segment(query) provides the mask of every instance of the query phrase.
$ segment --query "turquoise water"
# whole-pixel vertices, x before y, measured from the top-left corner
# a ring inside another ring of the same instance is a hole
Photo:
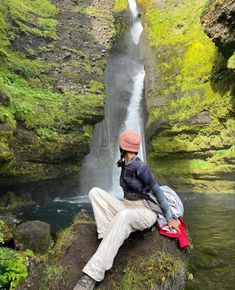
[[[193,242],[193,249],[189,259],[189,272],[193,274],[194,278],[192,281],[188,281],[184,290],[224,290],[235,289],[235,195],[215,195],[193,194],[183,194],[181,197],[185,207],[185,213],[184,217]],[[79,199],[64,201],[58,200],[55,202],[41,206],[27,207],[18,211],[17,216],[21,221],[37,219],[45,221],[51,224],[53,233],[64,228],[70,224],[75,214],[85,207],[92,216],[92,211],[88,202],[83,199]]]
[[[186,194],[188,195],[181,196],[185,206],[185,214],[184,216],[188,226],[193,243],[193,249],[189,259],[189,271],[193,273],[194,279],[188,282],[185,289],[190,290],[206,290],[215,289],[220,290],[235,289],[235,195],[220,195]]]

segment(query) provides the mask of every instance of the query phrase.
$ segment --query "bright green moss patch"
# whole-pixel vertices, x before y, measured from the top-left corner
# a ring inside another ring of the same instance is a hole
[[[109,10],[102,9],[98,9],[93,6],[89,5],[87,6],[77,6],[74,10],[74,12],[79,13],[83,13],[88,14],[88,15],[97,17],[102,18],[112,19],[112,15]]]
[[[8,248],[0,248],[0,266],[1,264],[0,271],[0,288],[3,289],[7,289],[14,290],[18,284],[22,279],[26,278],[28,274],[27,269],[28,258],[32,256],[32,252],[29,251],[18,253]]]
[[[114,3],[114,11],[117,12],[122,12],[126,9],[128,2],[128,0],[115,0]]]
[[[235,70],[235,51],[232,56],[228,59],[227,66],[229,69]]]
[[[11,101],[9,107],[0,106],[1,115],[1,119],[10,129],[14,129],[16,120],[21,122],[29,129],[35,129],[42,138],[49,139],[58,139],[58,135],[54,127],[59,128],[63,128],[70,124],[81,120],[85,117],[91,118],[96,112],[96,108],[100,109],[103,105],[103,98],[104,88],[102,84],[96,81],[91,81],[87,95],[70,93],[60,94],[52,92],[54,80],[50,75],[51,71],[55,66],[55,64],[46,64],[45,62],[38,60],[27,59],[24,54],[14,52],[9,49],[9,43],[7,37],[7,30],[10,29],[10,24],[5,21],[6,7],[1,5],[0,16],[2,33],[0,41],[0,57],[2,65],[0,75],[0,87],[4,89],[10,97]],[[55,7],[46,0],[42,1],[21,1],[11,0],[8,4],[11,15],[20,20],[27,19],[27,22],[31,21],[38,24],[39,29],[43,29],[44,32],[56,27],[56,21],[48,17],[53,17],[58,11]],[[101,75],[104,68],[104,64],[95,68],[91,66],[88,56],[85,56],[85,62],[81,64],[87,71]],[[37,19],[31,18],[30,13],[41,15]],[[97,89],[103,96],[96,96]],[[83,52],[79,52],[81,57]]]
[[[118,289],[127,290],[136,289],[134,290],[149,289],[171,289],[173,284],[175,288],[179,289],[184,284],[185,274],[186,270],[185,265],[180,259],[173,256],[169,254],[163,252],[159,252],[153,256],[145,257],[140,257],[134,261],[131,261],[128,266],[124,270],[124,276],[122,280]],[[175,286],[178,284],[179,288]],[[179,284],[182,283],[182,285]]]
[[[9,12],[12,19],[14,19],[14,22],[17,23],[21,31],[25,31],[42,37],[56,39],[56,31],[57,21],[53,17],[58,13],[58,9],[50,2],[47,0],[40,1],[40,0],[31,1],[27,0],[20,1],[18,0],[10,0],[6,2],[8,3],[7,8]]]

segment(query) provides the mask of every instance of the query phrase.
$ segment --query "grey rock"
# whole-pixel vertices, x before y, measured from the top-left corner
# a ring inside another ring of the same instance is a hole
[[[208,112],[209,111],[203,111],[199,113],[195,116],[189,119],[188,120],[187,122],[191,124],[207,124],[211,122],[211,118]]]
[[[33,252],[42,254],[47,252],[52,246],[53,244],[53,240],[51,236],[50,229],[50,225],[46,223],[41,221],[36,220],[34,221],[30,221],[23,223],[16,227],[16,229],[14,233],[14,239],[16,247],[21,250],[31,249]]]

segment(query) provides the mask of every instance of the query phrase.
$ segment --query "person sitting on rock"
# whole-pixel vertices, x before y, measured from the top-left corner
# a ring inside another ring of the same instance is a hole
[[[154,212],[155,203],[150,194],[155,197],[166,218],[169,227],[179,231],[179,222],[176,216],[174,217],[164,194],[147,165],[137,156],[141,142],[141,137],[136,131],[126,130],[119,136],[119,144],[121,155],[121,159],[117,162],[117,166],[121,167],[120,184],[124,193],[124,198],[121,200],[101,189],[97,187],[92,188],[89,193],[89,198],[92,206],[97,227],[98,239],[102,239],[97,250],[82,270],[84,274],[73,290],[90,290],[94,289],[96,282],[102,281],[105,275],[105,271],[109,270],[113,266],[113,261],[118,252],[119,248],[132,232],[149,228],[156,222],[157,218],[156,210]]]

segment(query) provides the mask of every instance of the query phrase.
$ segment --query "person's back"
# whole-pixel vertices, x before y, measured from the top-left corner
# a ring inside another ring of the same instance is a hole
[[[149,194],[150,192],[155,196],[158,203],[167,220],[169,226],[178,229],[179,223],[177,218],[173,216],[168,203],[159,185],[156,181],[153,175],[146,164],[137,157],[141,142],[140,136],[137,132],[126,130],[120,135],[119,142],[121,157],[117,164],[121,168],[120,183],[124,193],[124,198],[120,200],[103,190],[97,187],[93,188],[89,193],[89,198],[92,206],[97,227],[98,239],[102,239],[97,250],[88,262],[83,269],[84,274],[73,290],[92,290],[96,282],[104,280],[105,271],[111,268],[115,257],[120,247],[128,237],[130,233],[139,230],[143,230],[152,226],[157,221],[157,213],[151,207],[151,199]]]

